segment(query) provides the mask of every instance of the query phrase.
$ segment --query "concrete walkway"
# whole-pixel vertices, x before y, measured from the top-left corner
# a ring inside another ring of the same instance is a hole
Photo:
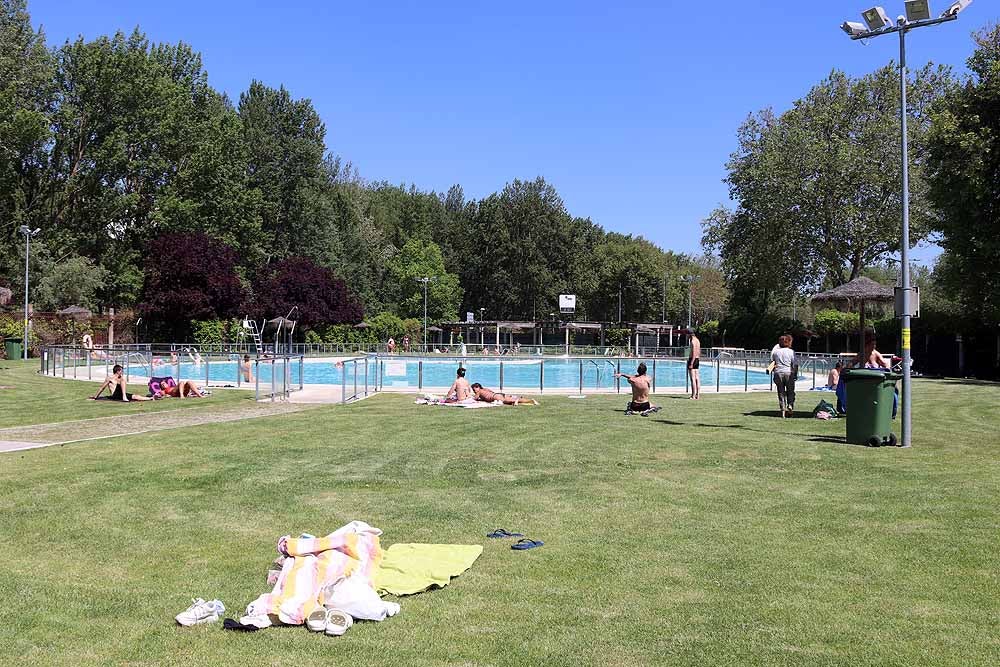
[[[251,406],[228,410],[197,409],[168,411],[87,419],[0,429],[0,453],[24,450],[83,441],[96,440],[207,424],[230,422],[298,412],[309,408],[305,406],[283,402],[267,403],[261,402]]]

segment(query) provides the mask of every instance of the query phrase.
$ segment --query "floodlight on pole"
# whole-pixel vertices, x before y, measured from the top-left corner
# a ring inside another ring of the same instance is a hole
[[[906,13],[906,20],[912,22],[931,19],[929,0],[905,0],[904,4]]]
[[[955,0],[942,15],[942,17],[956,17],[959,13],[965,9],[971,4],[973,0]]]
[[[864,24],[858,22],[846,21],[839,27],[850,36],[861,35],[867,32],[867,29]]]
[[[41,229],[39,228],[32,230],[26,225],[19,226],[19,232],[25,236],[26,248],[25,255],[24,306],[23,337],[23,359],[28,360],[28,342],[29,320],[29,269],[30,247],[30,239],[36,236],[40,233]]]
[[[911,319],[911,291],[909,259],[909,185],[908,162],[907,107],[907,81],[905,35],[910,30],[956,20],[960,14],[973,0],[955,0],[939,18],[931,19],[928,0],[907,0],[906,4],[907,17],[900,16],[895,26],[888,26],[887,16],[880,6],[862,13],[870,30],[859,34],[848,33],[853,40],[893,33],[899,33],[900,52],[899,69],[900,80],[901,168],[901,203],[902,215],[900,261],[901,274],[900,278],[903,306],[900,314],[901,324],[902,387],[901,396],[901,429],[900,446],[911,447],[912,434]],[[916,18],[924,15],[928,18]]]
[[[862,16],[870,31],[878,31],[892,24],[885,10],[881,6],[877,6],[862,12]]]
[[[692,325],[692,284],[700,280],[700,276],[694,275],[687,275],[682,278],[682,281],[688,285],[688,313],[687,328],[690,329]]]
[[[428,328],[427,318],[428,286],[430,282],[438,280],[436,276],[415,278],[417,283],[422,283],[423,287],[424,305],[423,328],[423,342],[424,352],[427,348],[427,326]]]

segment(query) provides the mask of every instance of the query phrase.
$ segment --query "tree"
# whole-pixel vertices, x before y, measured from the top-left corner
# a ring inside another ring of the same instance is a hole
[[[237,255],[230,247],[201,233],[163,235],[149,244],[147,254],[140,312],[156,326],[157,321],[167,333],[176,334],[186,333],[192,320],[222,319],[236,316],[245,296],[245,292],[236,271]]]
[[[315,230],[315,218],[307,214],[309,201],[313,199],[324,180],[325,127],[309,99],[294,100],[284,85],[275,90],[255,80],[240,97],[238,111],[242,124],[245,142],[249,152],[249,185],[262,193],[262,227],[267,236],[266,252],[269,258],[280,258],[299,253]]]
[[[458,308],[462,298],[462,289],[459,284],[458,276],[445,271],[444,262],[440,248],[433,242],[411,239],[405,244],[400,252],[392,261],[390,271],[390,278],[396,289],[395,299],[400,317],[423,318],[424,294],[423,284],[418,282],[417,278],[430,277],[435,278],[427,285],[427,314],[431,321],[453,321],[458,319]]]
[[[260,279],[255,291],[258,309],[269,318],[285,315],[297,306],[297,319],[303,327],[308,328],[323,324],[359,323],[363,316],[363,309],[354,295],[350,293],[344,282],[329,269],[320,266],[306,258],[293,256],[272,265]]]
[[[43,189],[46,144],[50,136],[50,115],[54,101],[54,61],[46,46],[43,32],[32,28],[25,0],[0,0],[0,221],[0,274],[15,272],[16,266],[10,261],[16,259],[15,248],[20,240],[16,230],[22,224],[38,226]]]
[[[942,282],[958,295],[970,316],[988,324],[1000,323],[1000,214],[1000,107],[1000,25],[994,25],[975,35],[976,49],[967,62],[971,74],[965,84],[950,91],[934,105],[932,127],[929,140],[930,198],[940,214],[935,222],[945,254],[937,272]]]
[[[461,282],[466,291],[463,303],[466,310],[485,308],[491,318],[535,317],[556,307],[558,295],[565,292],[586,293],[590,277],[590,251],[600,239],[601,230],[588,220],[570,217],[554,187],[541,178],[530,181],[513,180],[501,191],[467,206],[452,237],[465,237],[466,246],[461,256],[460,273]]]
[[[727,164],[730,196],[738,204],[734,210],[716,209],[704,223],[704,246],[719,253],[728,284],[752,312],[765,313],[776,298],[783,301],[826,284],[836,286],[858,276],[865,267],[878,262],[900,246],[899,96],[896,66],[889,65],[856,80],[837,70],[779,117],[769,110],[750,116],[738,131],[739,147]],[[948,69],[925,66],[910,81],[909,124],[911,155],[911,240],[915,243],[926,236],[932,217],[923,180],[930,103],[953,85]]]
[[[50,264],[44,271],[43,275],[34,291],[35,306],[43,310],[58,310],[75,304],[95,311],[99,303],[96,296],[103,289],[108,276],[108,271],[102,267],[96,266],[91,259],[79,256],[72,256]]]

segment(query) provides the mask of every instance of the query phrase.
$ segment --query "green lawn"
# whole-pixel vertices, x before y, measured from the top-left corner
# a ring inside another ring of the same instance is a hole
[[[664,411],[652,418],[622,416],[622,397],[542,398],[542,406],[471,411],[415,406],[407,395],[383,395],[349,406],[332,406],[295,414],[0,455],[0,531],[5,549],[0,594],[9,611],[0,629],[0,662],[6,664],[407,665],[996,665],[1000,654],[1000,455],[997,410],[1000,386],[921,381],[915,388],[914,449],[870,449],[836,443],[844,424],[774,417],[776,405],[770,394],[707,395],[701,402],[663,396]],[[277,628],[250,635],[225,633],[217,626],[178,629],[171,618],[195,596],[220,597],[235,615],[261,592],[276,538],[285,533],[330,531],[355,518],[384,529],[383,542],[484,543],[485,551],[473,568],[442,590],[402,599],[402,614],[383,623],[357,623],[343,639],[313,635],[301,628]],[[518,553],[484,535],[501,526],[547,542],[543,548]],[[20,390],[0,390],[4,413],[24,402],[26,415],[45,409],[25,402]],[[820,397],[805,392],[798,407],[811,407]],[[65,391],[40,382],[56,401]]]
[[[182,409],[208,409],[221,406],[230,407],[253,402],[251,393],[244,391],[217,390],[208,401],[172,399],[125,404],[116,402],[85,400],[96,392],[101,382],[55,379],[38,375],[38,362],[33,360],[28,362],[0,360],[0,387],[12,387],[12,389],[0,389],[0,428],[92,418]],[[130,392],[146,393],[145,382],[137,381],[128,387]],[[103,381],[103,366],[98,373],[95,369],[94,377]]]

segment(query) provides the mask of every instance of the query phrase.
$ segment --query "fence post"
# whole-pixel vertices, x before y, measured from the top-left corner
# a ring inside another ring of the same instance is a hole
[[[816,389],[816,360],[815,358],[811,360],[812,362],[812,389]]]
[[[357,375],[357,359],[353,359],[354,379],[354,387],[353,398],[357,398],[358,391],[357,386],[358,388]]]
[[[209,387],[210,383],[210,375],[209,371],[210,363],[206,358],[205,362],[205,387]]]
[[[721,379],[721,356],[717,356],[716,361],[716,373],[717,389],[717,393],[721,392],[720,391]]]
[[[749,391],[748,390],[748,374],[749,360],[745,358],[744,360],[745,366],[745,392]]]
[[[503,390],[504,378],[504,367],[502,359],[499,363],[499,389],[502,393]]]
[[[369,361],[367,355],[365,358],[365,371],[364,375],[365,381],[365,387],[364,394],[366,398],[369,394],[368,387],[369,389],[368,370],[368,363]]]
[[[616,380],[616,387],[617,393],[621,394],[621,380],[619,376]],[[616,372],[620,375],[621,365],[621,359],[619,358],[616,365]]]
[[[271,370],[271,401],[273,404],[274,400],[276,391],[275,374],[275,360],[273,357],[270,362]]]
[[[539,369],[539,392],[542,393],[544,392],[544,359],[540,360]]]
[[[418,390],[422,390],[422,359],[418,363]]]
[[[299,356],[299,372],[300,374],[299,389],[301,392],[304,388],[304,356]]]
[[[342,398],[341,403],[346,405],[346,365],[341,361],[341,371],[342,379],[341,377]]]
[[[259,364],[260,362],[258,358],[254,362],[254,370],[255,392],[255,401],[259,401]]]
[[[652,391],[655,395],[656,391],[656,361],[655,357],[652,361]]]

